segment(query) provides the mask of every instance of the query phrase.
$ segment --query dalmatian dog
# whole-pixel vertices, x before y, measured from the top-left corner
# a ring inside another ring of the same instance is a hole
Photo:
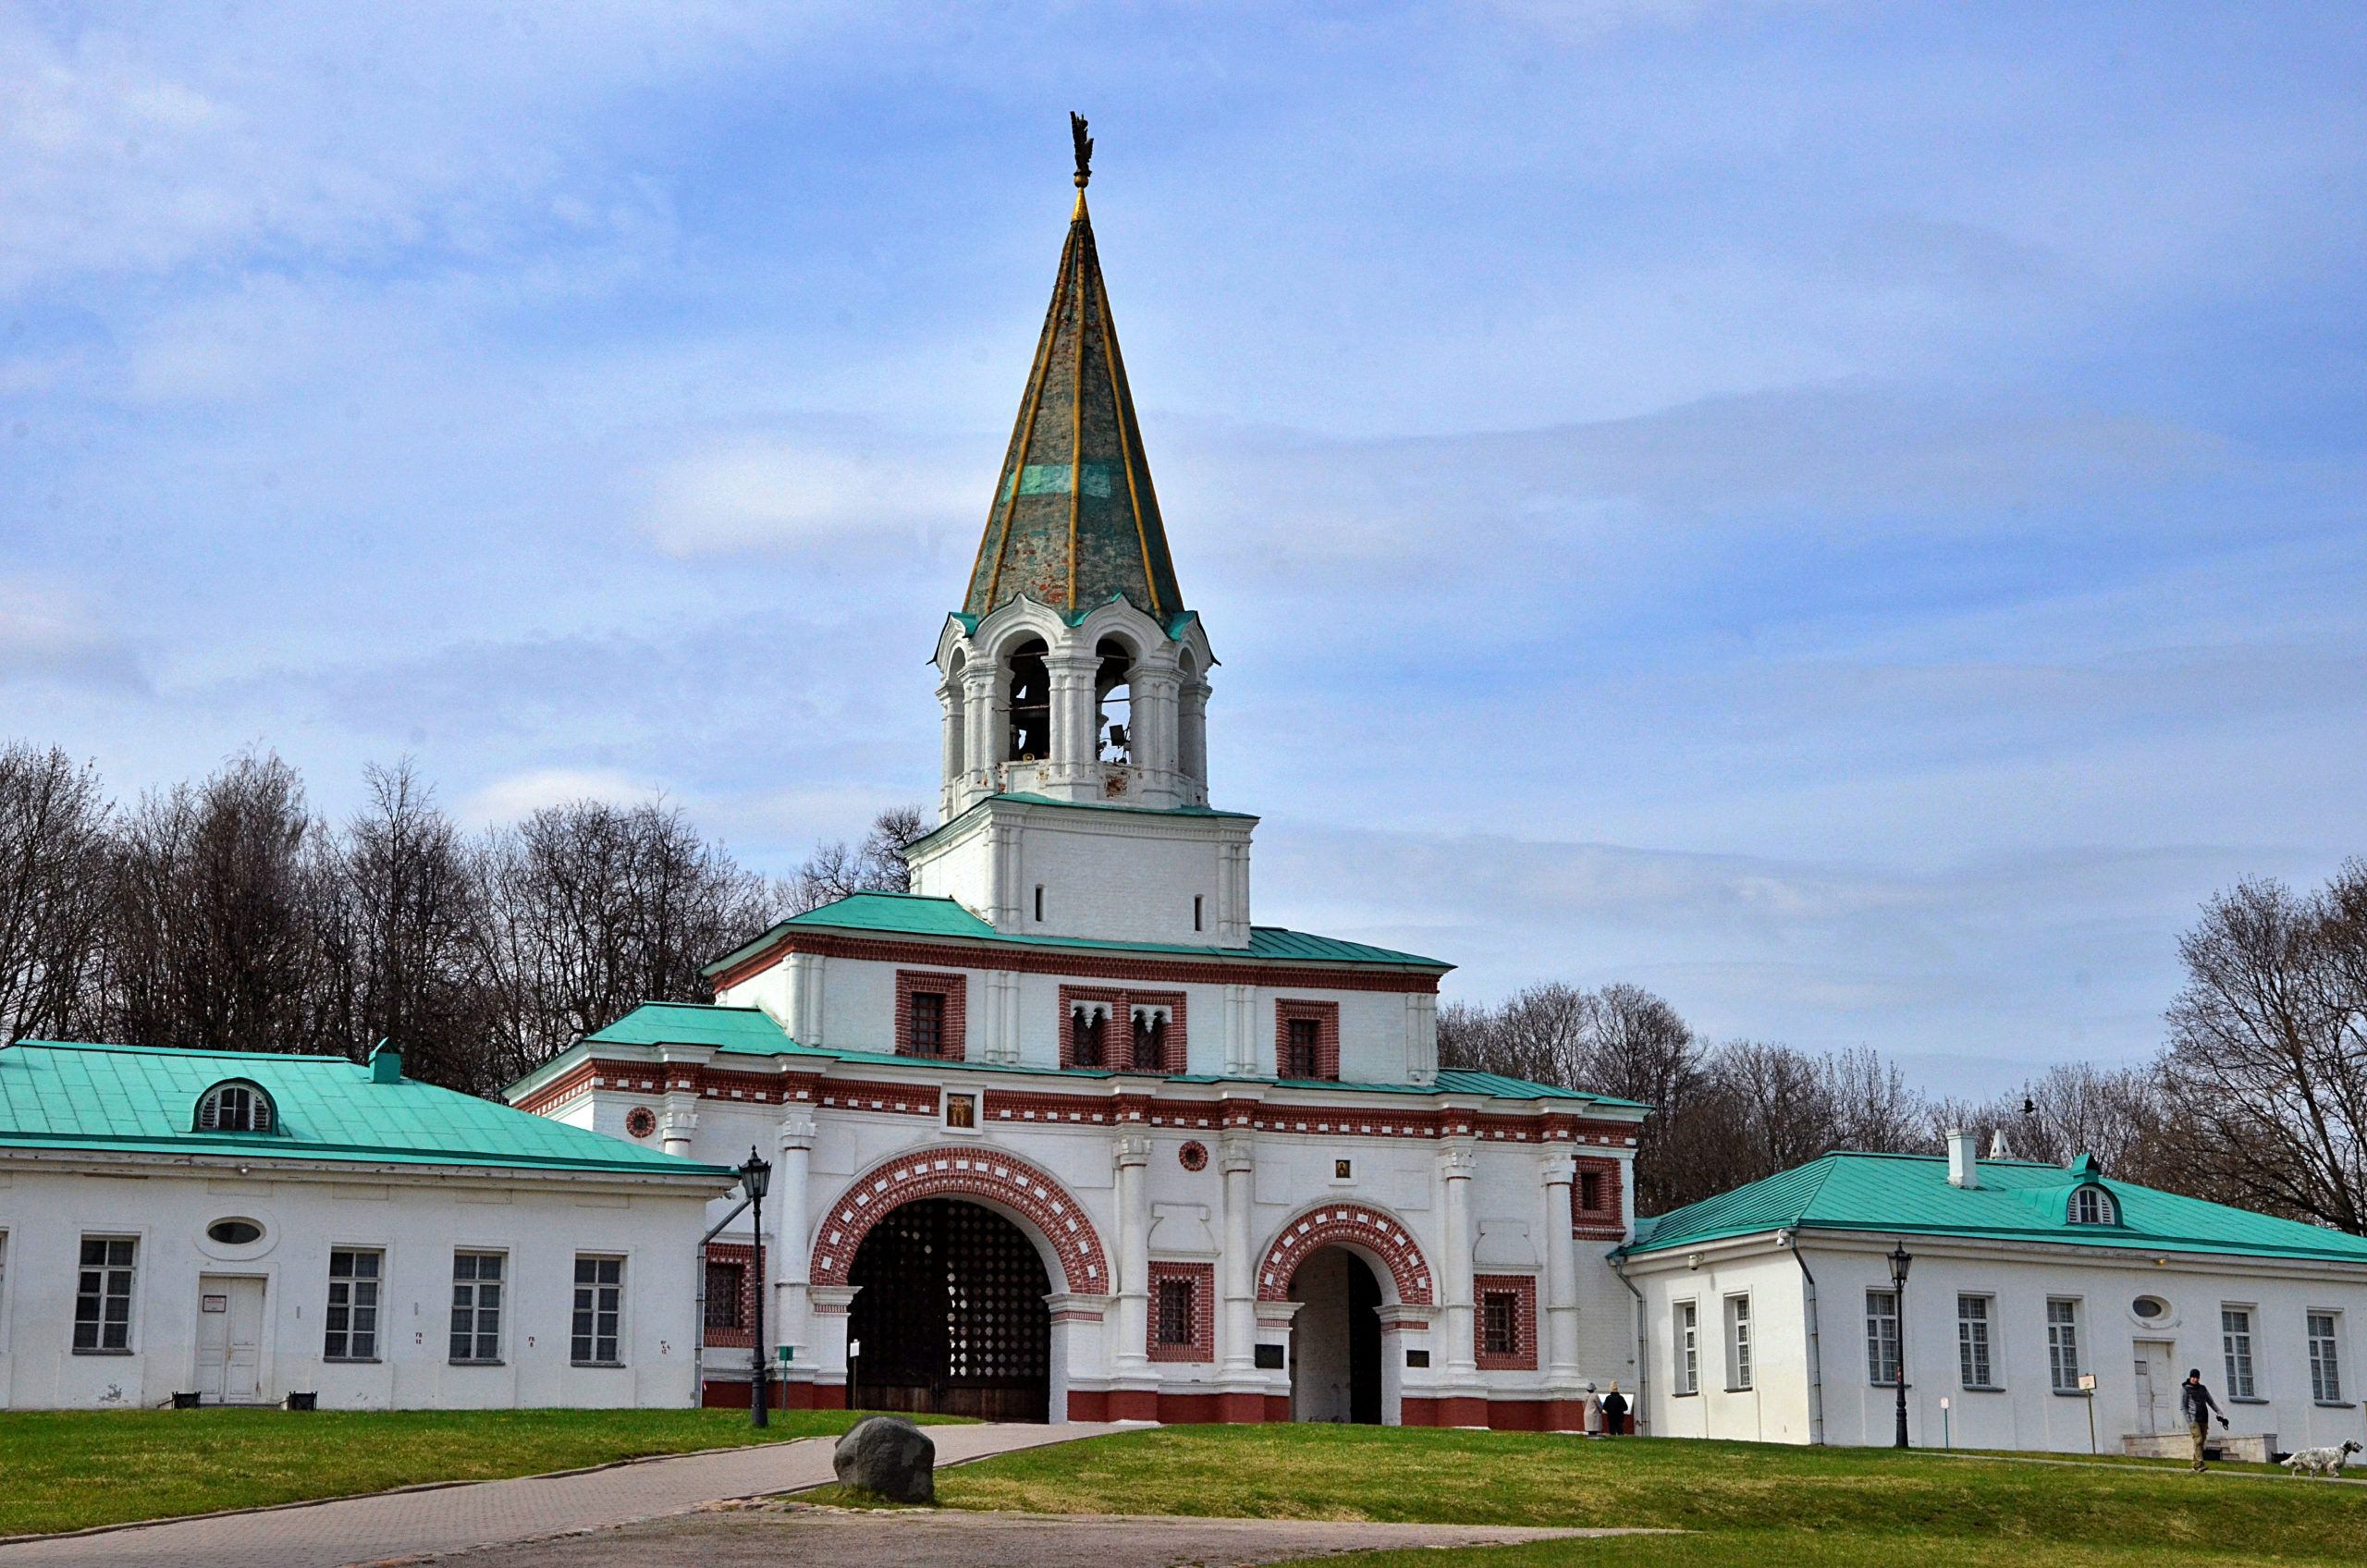
[[[2361,1445],[2354,1440],[2347,1440],[2338,1446],[2319,1447],[2296,1452],[2285,1457],[2282,1462],[2296,1477],[2305,1475],[2339,1478],[2349,1455],[2361,1451]]]

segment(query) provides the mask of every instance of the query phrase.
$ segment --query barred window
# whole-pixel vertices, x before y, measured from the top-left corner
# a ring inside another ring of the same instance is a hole
[[[1164,1278],[1158,1282],[1158,1343],[1166,1346],[1191,1346],[1194,1342],[1194,1281],[1186,1278]]]
[[[456,1251],[454,1259],[448,1358],[457,1363],[497,1363],[501,1353],[501,1326],[506,1255],[498,1252]]]
[[[705,1266],[705,1326],[709,1329],[741,1329],[748,1327],[743,1300],[747,1274],[745,1265],[737,1261],[709,1260]]]
[[[910,1019],[910,1049],[912,1054],[925,1056],[940,1056],[944,1054],[946,999],[942,992],[914,991],[909,997]]]
[[[620,1365],[619,1343],[622,1261],[621,1257],[580,1256],[575,1259],[570,1357],[576,1365],[612,1366]]]
[[[333,1249],[330,1254],[324,1354],[330,1360],[369,1361],[376,1359],[383,1253],[369,1249]]]
[[[1598,1171],[1584,1171],[1579,1173],[1579,1207],[1588,1212],[1600,1211],[1605,1206],[1603,1200],[1604,1185],[1602,1174]]]
[[[1293,1080],[1313,1080],[1320,1077],[1320,1023],[1316,1019],[1295,1018],[1287,1021],[1285,1044],[1280,1076]]]
[[[1514,1356],[1519,1354],[1518,1329],[1518,1295],[1506,1290],[1483,1292],[1480,1300],[1481,1317],[1480,1348],[1483,1354],[1494,1356]]]

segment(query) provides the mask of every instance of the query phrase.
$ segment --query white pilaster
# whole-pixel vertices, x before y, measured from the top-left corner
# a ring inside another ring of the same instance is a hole
[[[1555,1150],[1547,1155],[1544,1166],[1546,1263],[1544,1317],[1546,1367],[1549,1383],[1573,1386],[1578,1381],[1579,1328],[1577,1248],[1572,1231],[1572,1191],[1576,1177],[1576,1158],[1568,1150]]]
[[[1116,1323],[1117,1342],[1113,1361],[1121,1376],[1147,1369],[1148,1236],[1149,1223],[1147,1166],[1151,1146],[1148,1137],[1139,1134],[1123,1134],[1113,1141],[1113,1158],[1116,1169],[1116,1201],[1118,1212]]]
[[[1471,1185],[1476,1165],[1476,1153],[1469,1137],[1456,1137],[1441,1144],[1438,1166],[1444,1191],[1441,1210],[1441,1251],[1439,1268],[1447,1371],[1452,1381],[1478,1381],[1474,1334],[1473,1230],[1471,1212]]]
[[[1230,984],[1225,987],[1223,1011],[1224,1073],[1234,1076],[1259,1076],[1261,1057],[1257,1037],[1257,988],[1252,985]]]
[[[810,1166],[816,1128],[813,1113],[803,1106],[792,1106],[785,1112],[779,1133],[779,1152],[771,1196],[778,1202],[767,1206],[768,1216],[774,1214],[774,1247],[778,1253],[775,1310],[769,1320],[775,1327],[776,1343],[796,1347],[791,1368],[802,1372],[810,1361],[811,1352],[807,1293],[810,1277]]]
[[[1255,1366],[1257,1258],[1254,1255],[1255,1143],[1248,1132],[1226,1132],[1220,1140],[1219,1160],[1223,1190],[1223,1253],[1220,1261],[1221,1317],[1220,1326],[1221,1376],[1228,1381],[1257,1381],[1258,1377]]]

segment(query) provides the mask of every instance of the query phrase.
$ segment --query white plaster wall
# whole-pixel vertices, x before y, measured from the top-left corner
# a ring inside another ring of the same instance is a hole
[[[253,1276],[265,1281],[262,1392],[274,1403],[289,1391],[318,1391],[322,1408],[681,1405],[693,1403],[693,1253],[703,1191],[622,1184],[591,1176],[517,1182],[453,1173],[303,1175],[147,1170],[140,1176],[67,1173],[10,1161],[0,1185],[0,1230],[6,1232],[5,1282],[0,1282],[0,1403],[18,1408],[154,1405],[194,1385],[200,1275]],[[131,1354],[73,1354],[71,1336],[80,1243],[86,1232],[140,1238]],[[479,1246],[509,1254],[503,1366],[454,1366],[448,1361],[452,1251]],[[321,1355],[330,1249],[362,1245],[385,1251],[378,1363],[326,1363]],[[569,1365],[573,1261],[579,1251],[625,1257],[624,1366],[611,1370]],[[223,1247],[203,1237],[213,1220],[235,1217],[257,1220],[266,1234],[251,1247]]]
[[[1798,1268],[1788,1251],[1712,1258],[1697,1269],[1679,1267],[1634,1275],[1645,1297],[1645,1328],[1651,1346],[1647,1430],[1650,1435],[1799,1443],[1812,1441],[1804,1291]],[[1677,1392],[1676,1306],[1690,1300],[1699,1314],[1699,1391],[1689,1395]],[[1726,1299],[1736,1294],[1748,1298],[1754,1330],[1751,1387],[1737,1388],[1726,1326]],[[1637,1398],[1632,1379],[1621,1379],[1633,1405]],[[1861,1341],[1848,1342],[1862,1355]]]

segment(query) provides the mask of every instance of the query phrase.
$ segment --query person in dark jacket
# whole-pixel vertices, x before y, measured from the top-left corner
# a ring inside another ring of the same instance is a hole
[[[1625,1423],[1629,1406],[1626,1398],[1620,1392],[1617,1381],[1613,1381],[1600,1402],[1605,1435],[1610,1436],[1624,1435],[1626,1430]]]
[[[2201,1474],[2205,1469],[2205,1444],[2209,1420],[2215,1417],[2223,1429],[2228,1428],[2229,1423],[2202,1382],[2199,1369],[2190,1369],[2181,1390],[2181,1409],[2189,1430],[2192,1445],[2192,1470]]]

